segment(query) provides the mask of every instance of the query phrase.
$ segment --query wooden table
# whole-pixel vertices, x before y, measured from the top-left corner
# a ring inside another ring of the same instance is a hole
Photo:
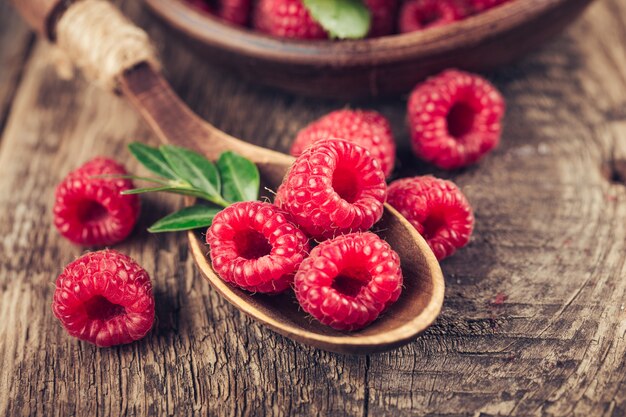
[[[308,348],[277,335],[244,316],[219,297],[200,276],[188,254],[184,235],[151,235],[144,231],[153,220],[181,205],[180,199],[161,196],[145,197],[141,223],[131,239],[115,248],[137,259],[153,276],[158,318],[155,328],[142,342],[103,350],[67,337],[50,310],[54,280],[64,265],[86,251],[63,240],[53,228],[51,210],[54,188],[66,173],[97,154],[112,156],[139,170],[124,148],[130,140],[157,141],[127,103],[82,81],[60,81],[51,65],[52,49],[32,36],[5,2],[0,3],[0,293],[0,415],[210,415],[245,416],[281,415],[326,416],[493,415],[626,416],[626,54],[626,3],[622,0],[598,0],[567,33],[522,61],[488,75],[505,94],[509,106],[502,146],[478,166],[450,175],[417,162],[410,154],[404,120],[405,98],[353,104],[378,109],[392,120],[399,146],[403,173],[431,173],[455,179],[475,206],[477,226],[471,245],[442,264],[447,284],[445,305],[439,320],[416,341],[396,351],[364,357],[342,356]],[[161,49],[168,77],[184,100],[205,118],[230,134],[285,151],[298,129],[311,120],[346,103],[304,99],[248,84],[203,64],[180,42],[166,37],[157,23],[136,0],[122,2],[126,12],[151,32]]]

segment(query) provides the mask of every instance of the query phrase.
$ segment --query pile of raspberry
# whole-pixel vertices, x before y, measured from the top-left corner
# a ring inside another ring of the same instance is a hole
[[[279,37],[299,39],[329,39],[329,34],[309,13],[302,0],[185,0],[198,10],[215,16],[231,24],[242,26],[249,26],[260,32]],[[400,33],[412,32],[445,25],[485,11],[511,0],[362,0],[371,13],[371,22],[368,37],[377,37]]]
[[[396,301],[402,292],[403,276],[399,256],[386,242],[372,232],[383,214],[385,202],[397,209],[425,239],[438,259],[442,260],[469,243],[474,225],[474,215],[468,200],[454,183],[430,175],[396,180],[387,185],[386,180],[393,172],[396,148],[390,124],[384,116],[374,111],[343,109],[325,115],[301,130],[292,145],[291,152],[296,158],[276,192],[274,204],[257,202],[236,203],[217,215],[206,235],[214,270],[222,279],[248,291],[275,294],[292,288],[302,309],[321,322],[339,330],[350,331],[360,329],[373,321]],[[442,168],[459,168],[476,162],[498,144],[505,104],[497,89],[480,77],[456,70],[449,70],[417,86],[410,97],[407,112],[413,147],[417,156]]]
[[[439,261],[469,243],[474,225],[474,215],[468,200],[454,183],[428,175],[385,182],[394,170],[396,148],[391,127],[386,118],[375,111],[342,109],[323,116],[299,131],[290,151],[296,158],[276,192],[274,203],[253,201],[235,203],[217,214],[206,234],[213,270],[226,282],[252,293],[276,294],[293,289],[301,308],[322,323],[341,331],[353,331],[365,327],[386,311],[401,296],[403,281],[400,257],[388,244],[373,232],[387,202],[400,212],[426,240]],[[110,346],[139,340],[147,334],[154,322],[154,300],[149,275],[132,259],[116,251],[105,249],[84,255],[68,265],[58,278],[52,309],[69,334],[100,346]],[[476,162],[498,144],[505,103],[497,90],[482,77],[455,70],[448,70],[418,85],[409,98],[407,116],[413,148],[417,156],[442,168],[460,168]],[[139,201],[136,195],[120,194],[135,187],[123,166],[110,159],[98,157],[67,175],[55,190],[54,224],[62,235],[75,244],[92,247],[118,244],[129,236],[139,217]]]

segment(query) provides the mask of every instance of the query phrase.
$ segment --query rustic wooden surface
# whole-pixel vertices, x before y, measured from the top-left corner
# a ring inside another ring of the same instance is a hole
[[[54,279],[64,265],[86,250],[63,241],[52,227],[51,213],[54,185],[70,170],[97,154],[115,156],[137,170],[123,146],[132,139],[155,143],[155,139],[126,103],[81,81],[60,81],[49,64],[50,48],[32,38],[3,1],[0,5],[0,172],[0,415],[281,415],[328,416],[491,415],[626,416],[626,100],[626,4],[621,0],[599,0],[566,34],[519,63],[488,75],[506,95],[509,107],[502,146],[479,166],[449,175],[461,185],[476,209],[477,228],[471,245],[443,263],[447,284],[445,307],[435,325],[413,343],[396,351],[364,357],[341,356],[308,348],[274,334],[238,313],[203,282],[189,257],[184,235],[152,236],[143,231],[150,222],[181,203],[178,199],[159,196],[145,198],[142,223],[132,239],[117,247],[137,259],[154,277],[158,321],[153,332],[140,343],[102,350],[66,337],[50,310]],[[187,52],[184,45],[165,38],[138,1],[124,1],[124,9],[155,36],[163,53],[167,74],[182,97],[206,119],[233,135],[285,151],[298,128],[313,118],[346,103],[308,100],[253,86],[212,69]],[[358,104],[379,109],[391,119],[398,138],[404,173],[433,171],[409,156],[404,120],[404,99]]]

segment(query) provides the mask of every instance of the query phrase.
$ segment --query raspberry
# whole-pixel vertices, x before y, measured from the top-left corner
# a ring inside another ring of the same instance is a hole
[[[319,239],[331,238],[340,234],[367,230],[381,218],[383,211],[383,206],[386,196],[386,187],[385,178],[379,164],[366,149],[352,143],[341,140],[325,140],[306,149],[289,169],[276,195],[276,204],[290,213],[297,224],[313,237]]]
[[[368,35],[370,37],[376,37],[388,35],[393,33],[395,21],[394,22],[395,13],[397,6],[397,0],[365,0],[364,2],[370,11],[372,16],[371,25]]]
[[[475,162],[499,144],[501,130],[501,122],[505,109],[505,103],[499,92],[487,81],[479,76],[456,70],[447,70],[419,85],[413,91],[408,102],[408,121],[410,128],[414,153],[423,159],[445,169],[459,168]]]
[[[387,202],[399,211],[417,230],[426,240],[439,261],[451,255],[456,251],[468,243],[474,226],[474,217],[472,209],[466,198],[459,188],[452,182],[428,176],[399,179],[390,184]]]
[[[185,0],[191,5],[204,12],[214,14],[223,20],[238,25],[247,25],[249,14],[251,6],[250,4],[250,0],[198,0]]]
[[[290,154],[297,157],[310,145],[319,141],[334,138],[342,139],[364,147],[378,160],[385,175],[389,176],[392,172],[395,160],[395,144],[389,123],[385,117],[374,111],[352,110],[345,109],[332,112],[310,124],[299,132],[291,148]]]
[[[398,299],[402,289],[403,280],[399,257],[388,244],[372,232],[343,235],[322,243],[313,250],[308,258],[303,261],[295,277],[294,287],[297,298],[303,309],[323,323],[339,330],[357,330],[372,322],[389,306]]]
[[[267,293],[280,293],[291,285],[295,272],[309,250],[308,240],[304,233],[288,220],[288,215],[273,204],[255,201],[235,203],[216,215],[206,237],[207,242],[210,246],[210,253],[213,269],[224,281],[232,283],[249,291]]]
[[[147,272],[129,257],[114,250],[103,250],[86,254],[69,264],[57,278],[52,308],[53,312],[70,335],[103,347],[129,343],[144,337],[153,325],[155,313],[151,282]]]
[[[402,33],[411,32],[433,27],[443,26],[459,20],[464,17],[465,13],[463,9],[458,3],[448,0],[409,0],[404,3],[400,11],[399,24],[399,31]]]
[[[328,38],[326,31],[313,19],[301,0],[259,0],[253,13],[253,26],[260,31],[275,36],[287,38],[312,39],[323,39]]]
[[[86,163],[78,169],[72,172],[56,187],[54,210],[54,225],[64,237],[77,244],[88,245],[109,245],[121,242],[131,233],[137,221],[139,213],[139,199],[137,195],[120,195],[122,191],[134,188],[132,180],[117,178],[97,178],[104,175],[126,175],[127,173],[123,166],[110,159],[99,157]]]

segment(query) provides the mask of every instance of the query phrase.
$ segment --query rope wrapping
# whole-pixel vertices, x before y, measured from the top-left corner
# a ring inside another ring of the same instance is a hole
[[[160,64],[157,58],[157,53],[146,32],[136,26],[121,13],[117,8],[107,1],[101,0],[84,0],[72,4],[64,13],[57,23],[56,30],[57,37],[56,42],[59,48],[65,52],[74,65],[81,69],[87,78],[104,88],[115,91],[118,87],[119,77],[127,70],[145,61],[155,68],[160,70]]]

